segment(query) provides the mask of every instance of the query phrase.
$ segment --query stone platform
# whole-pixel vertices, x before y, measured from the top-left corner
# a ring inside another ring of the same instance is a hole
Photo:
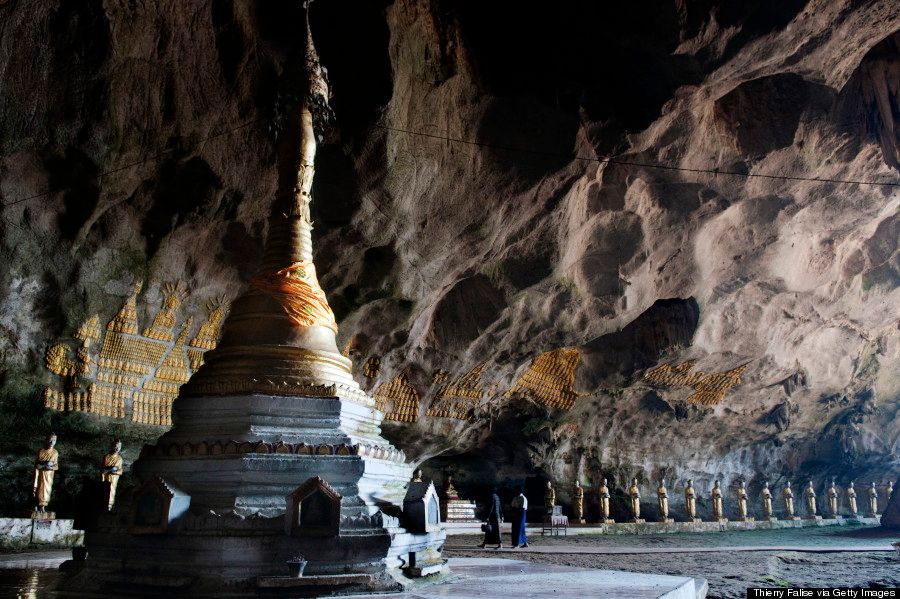
[[[570,597],[649,599],[702,599],[706,597],[707,585],[705,579],[558,566],[515,560],[492,558],[450,558],[450,567],[456,576],[453,581],[390,596],[397,599],[479,598],[518,598],[527,597],[535,599]],[[385,595],[352,595],[353,599],[384,599]]]
[[[800,528],[855,525],[876,526],[880,524],[880,519],[867,517],[851,518],[846,517],[837,519],[756,521],[694,522],[673,522],[663,523],[659,522],[599,524],[569,525],[567,535],[617,535],[686,533],[690,532],[699,533],[748,530],[770,530]],[[481,534],[480,524],[446,523],[444,526],[448,535]],[[540,536],[542,525],[530,524],[526,528],[526,535]],[[501,523],[501,534],[511,532],[511,524]]]
[[[420,561],[443,546],[446,533],[440,528],[438,499],[431,483],[409,503],[410,483],[412,466],[380,434],[380,412],[338,396],[282,396],[250,394],[218,397],[179,397],[173,406],[176,425],[153,445],[146,445],[132,470],[144,483],[117,503],[112,513],[102,509],[86,535],[87,561],[69,565],[69,576],[58,587],[59,596],[83,596],[87,591],[125,596],[194,596],[256,596],[263,590],[297,584],[286,579],[288,560],[298,555],[307,557],[306,580],[319,582],[297,594],[319,595],[400,590],[411,582],[403,573],[413,553]]]
[[[74,528],[74,521],[66,519],[53,519],[37,520],[29,518],[0,518],[0,550],[20,550],[32,548],[65,547],[72,547],[83,543],[84,532]]]

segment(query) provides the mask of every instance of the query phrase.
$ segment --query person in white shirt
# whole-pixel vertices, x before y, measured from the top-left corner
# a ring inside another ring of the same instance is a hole
[[[524,494],[524,489],[520,487],[518,495],[511,501],[512,515],[511,523],[512,527],[512,544],[513,548],[522,547],[528,547],[526,535],[526,514],[528,507],[528,501]]]

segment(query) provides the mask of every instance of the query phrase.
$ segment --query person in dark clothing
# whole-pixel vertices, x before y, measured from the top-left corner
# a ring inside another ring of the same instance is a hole
[[[490,530],[485,531],[485,536],[483,541],[479,546],[483,548],[488,544],[497,544],[497,549],[502,548],[502,543],[500,533],[500,524],[502,520],[502,516],[499,496],[495,487],[492,492],[486,523]]]

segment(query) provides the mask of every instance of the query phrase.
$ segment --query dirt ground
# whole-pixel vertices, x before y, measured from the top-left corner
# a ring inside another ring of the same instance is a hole
[[[727,547],[745,546],[798,546],[821,549],[844,547],[859,549],[886,545],[900,538],[900,532],[877,529],[821,529],[665,535],[537,537],[528,540],[532,548],[569,546],[580,550],[593,547],[602,550],[595,554],[543,554],[524,551],[501,553],[497,556],[568,566],[622,570],[659,574],[702,577],[709,582],[709,599],[745,598],[747,587],[801,587],[846,586],[879,588],[900,586],[900,561],[896,552],[874,551],[844,551],[824,553],[793,551],[728,551]],[[448,539],[445,555],[459,557],[485,556],[485,552],[460,548],[480,543],[480,536],[455,536]],[[603,549],[644,548],[657,550],[669,547],[674,551],[667,553],[615,555],[601,553]],[[677,550],[697,547],[722,547],[724,551],[713,553],[681,553]]]

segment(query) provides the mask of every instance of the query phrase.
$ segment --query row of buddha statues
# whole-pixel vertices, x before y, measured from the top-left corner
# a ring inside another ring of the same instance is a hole
[[[32,493],[34,500],[34,509],[32,517],[36,519],[52,518],[53,514],[46,510],[51,498],[55,476],[55,472],[59,470],[59,451],[55,448],[57,441],[57,436],[52,433],[46,437],[44,445],[37,453],[34,469]],[[99,472],[99,480],[109,483],[108,509],[113,509],[119,479],[124,470],[124,463],[121,454],[122,445],[120,440],[116,439],[112,444],[110,450],[101,460]]]
[[[710,493],[710,499],[714,523],[727,521],[725,514],[725,493],[717,479]],[[684,490],[686,522],[701,522],[697,510],[697,502],[700,498],[695,489],[692,480],[688,480]],[[641,518],[641,495],[637,479],[633,478],[627,492],[631,522],[642,523],[647,521]],[[734,491],[738,520],[748,522],[756,519],[749,514],[749,498],[745,483],[741,481]],[[598,488],[600,523],[615,523],[610,517],[611,492],[606,478]],[[813,482],[809,481],[802,493],[807,519],[821,519]],[[665,523],[675,522],[670,516],[668,490],[662,480],[656,490],[656,502],[659,509],[659,521]],[[789,481],[781,490],[784,517],[788,520],[800,520],[796,510],[794,492]],[[826,491],[827,518],[832,519],[840,518],[840,494],[833,479]],[[762,518],[767,521],[776,521],[772,491],[766,481],[760,493]],[[584,488],[576,481],[572,496],[572,511],[575,522],[584,524]],[[878,518],[878,488],[873,481],[866,491],[866,517]],[[845,492],[849,517],[860,517],[857,494],[854,482],[850,482]],[[544,501],[545,513],[551,514],[556,501],[556,493],[551,481],[548,481]],[[889,501],[893,491],[893,482],[888,481],[884,492]]]

